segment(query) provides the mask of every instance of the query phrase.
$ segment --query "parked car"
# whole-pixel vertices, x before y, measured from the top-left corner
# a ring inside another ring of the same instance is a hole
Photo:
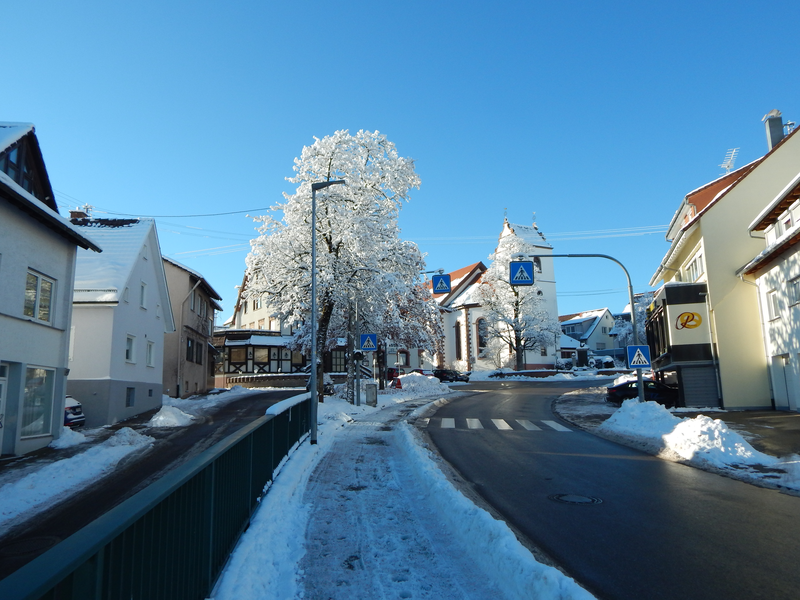
[[[85,422],[85,416],[82,409],[82,404],[69,395],[67,395],[65,399],[65,409],[64,426],[72,428],[84,426]]]
[[[411,373],[416,373],[427,376],[434,376],[434,372],[430,370],[417,368],[411,370]]]
[[[669,408],[677,406],[679,398],[679,392],[678,388],[661,383],[657,381],[643,380],[645,399],[647,401],[654,401],[664,405]],[[615,404],[620,404],[625,400],[638,397],[637,380],[632,380],[621,383],[614,386],[607,387],[607,394],[606,401]]]
[[[469,382],[469,377],[470,373],[463,373],[449,369],[437,369],[433,371],[433,376],[438,378],[442,382]]]

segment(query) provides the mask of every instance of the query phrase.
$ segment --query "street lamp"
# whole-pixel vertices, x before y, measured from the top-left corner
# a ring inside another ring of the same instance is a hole
[[[333,181],[320,182],[311,184],[312,194],[312,253],[311,276],[311,302],[312,306],[311,327],[311,376],[310,381],[311,403],[310,417],[311,423],[310,444],[317,444],[317,421],[319,397],[317,390],[317,335],[318,331],[317,320],[316,281],[316,191],[338,184],[345,184],[345,180],[335,180]]]

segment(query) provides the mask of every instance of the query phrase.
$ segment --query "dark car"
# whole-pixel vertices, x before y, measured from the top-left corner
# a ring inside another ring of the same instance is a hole
[[[334,395],[334,384],[330,376],[326,375],[323,379],[323,395]],[[310,376],[307,381],[306,390],[310,392],[311,380]]]
[[[70,396],[66,396],[65,401],[65,411],[64,426],[72,428],[84,426],[85,422],[85,416],[83,412],[81,403]]]
[[[411,370],[411,373],[415,373],[420,374],[426,376],[434,376],[434,372],[430,370],[418,368],[416,368]]]
[[[656,381],[648,380],[643,381],[645,401],[654,401],[670,408],[677,406],[679,398],[679,391],[677,387],[670,386]],[[638,397],[638,393],[637,380],[623,382],[614,386],[607,387],[607,394],[606,401],[615,404],[620,404],[625,400]]]
[[[469,373],[462,373],[454,370],[446,369],[437,369],[433,371],[433,376],[437,378],[442,382],[469,382]]]

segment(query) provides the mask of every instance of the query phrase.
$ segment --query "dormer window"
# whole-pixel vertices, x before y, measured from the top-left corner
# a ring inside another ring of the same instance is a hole
[[[24,138],[4,151],[0,153],[0,170],[6,174],[26,191],[35,197],[41,200],[43,195],[41,187],[37,185],[36,172],[33,157]]]

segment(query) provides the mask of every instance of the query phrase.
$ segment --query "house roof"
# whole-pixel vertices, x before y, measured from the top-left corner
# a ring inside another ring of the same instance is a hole
[[[675,215],[668,231],[668,236],[679,216],[684,213],[684,208],[689,203],[696,207],[696,212],[692,215],[685,219],[679,230],[672,240],[672,245],[649,282],[652,287],[661,277],[667,264],[683,240],[684,234],[692,228],[709,210],[726,196],[755,169],[800,130],[800,128],[796,128],[777,143],[762,157],[754,161],[687,194]]]
[[[456,270],[449,273],[451,280],[451,292],[447,293],[431,294],[440,306],[447,306],[454,300],[464,292],[472,285],[480,281],[480,276],[487,268],[481,261]],[[425,285],[430,291],[432,288],[432,281],[426,281]]]
[[[28,123],[16,123],[0,122],[0,152],[4,151],[27,135],[30,135],[30,147],[37,168],[38,178],[48,195],[46,199],[39,199],[26,190],[5,173],[0,170],[0,195],[9,202],[47,227],[81,248],[90,249],[96,252],[102,252],[101,248],[87,235],[71,224],[69,220],[59,214],[53,196],[52,190],[35,133],[34,126]]]
[[[779,219],[780,215],[788,209],[800,196],[800,171],[785,187],[760,213],[749,226],[749,231],[763,231],[770,225]]]
[[[589,338],[595,330],[601,319],[607,312],[610,314],[609,308],[602,308],[569,315],[558,316],[559,322],[562,327],[568,325],[573,324],[584,323],[588,321],[592,321],[586,331],[582,333],[580,339],[585,340]]]
[[[177,261],[166,256],[162,256],[163,260],[180,269],[187,272],[201,282],[201,285],[209,297],[212,301],[212,304],[215,310],[221,311],[223,309],[213,300],[222,300],[221,296],[217,293],[214,289],[200,273]]]
[[[535,223],[530,226],[518,224],[513,224],[505,220],[503,229],[499,237],[501,239],[506,236],[514,234],[520,238],[526,243],[538,247],[552,249],[552,247],[546,240],[544,236]]]

